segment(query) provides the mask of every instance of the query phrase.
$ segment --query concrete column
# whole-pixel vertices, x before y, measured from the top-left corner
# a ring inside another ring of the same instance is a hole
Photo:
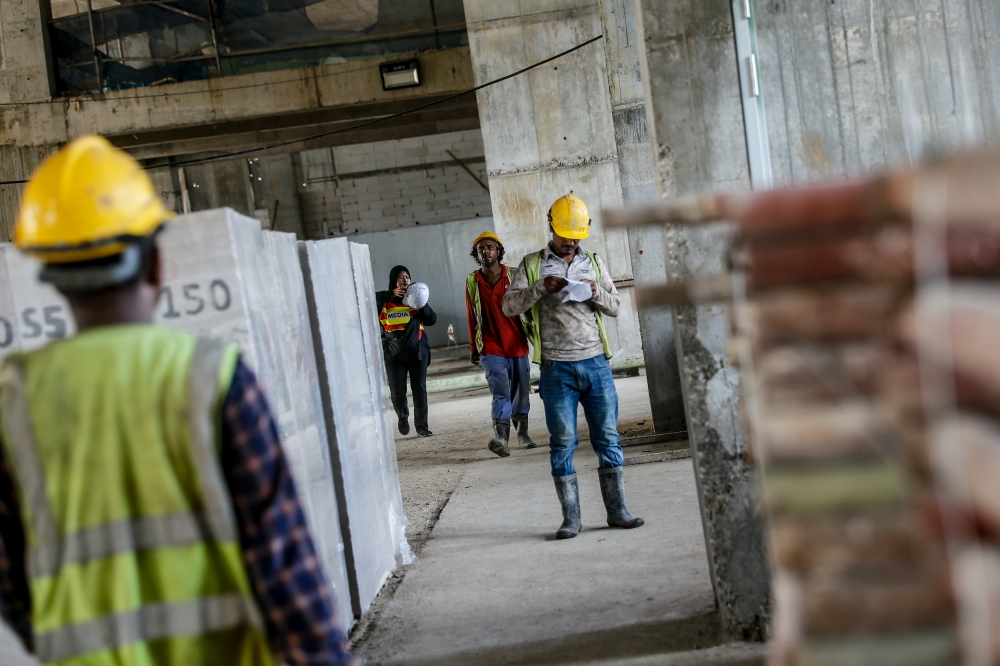
[[[49,0],[3,0],[0,4],[0,103],[38,101],[50,98],[54,89],[54,82],[47,60],[49,37],[46,23],[49,15]]]
[[[639,48],[633,0],[601,0],[601,6],[610,93],[623,201],[627,207],[653,203],[658,199],[647,127]],[[637,312],[655,432],[662,433],[685,431],[686,426],[675,344],[672,313],[667,309],[647,310]],[[629,231],[629,243],[632,271],[636,284],[664,282],[667,276],[661,234],[658,230],[637,229]]]
[[[658,194],[665,200],[690,191],[749,189],[749,176],[730,0],[636,0],[648,123]],[[709,563],[722,625],[731,637],[757,641],[766,637],[770,597],[770,580],[761,521],[757,511],[755,473],[746,460],[748,444],[739,409],[740,377],[726,357],[731,321],[724,306],[678,307],[674,313],[677,350]],[[732,237],[727,225],[709,225],[699,229],[671,229],[664,233],[668,279],[683,279],[725,272]]]
[[[539,250],[550,238],[545,214],[553,201],[571,190],[587,203],[593,222],[592,233],[582,246],[602,255],[614,277],[632,276],[633,270],[627,232],[602,228],[601,208],[622,206],[623,198],[604,47],[598,42],[528,73],[477,93],[496,231],[507,248],[507,262],[514,266],[525,253]],[[478,84],[510,73],[603,33],[599,0],[527,0],[515,3],[492,0],[464,0],[475,80]],[[632,288],[622,289],[622,311],[617,320],[607,319],[611,345],[618,358],[643,353]]]

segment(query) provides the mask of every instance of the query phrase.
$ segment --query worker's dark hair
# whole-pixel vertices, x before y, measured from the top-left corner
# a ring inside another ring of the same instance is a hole
[[[498,263],[502,262],[505,255],[505,250],[504,246],[500,243],[494,241],[498,246]],[[470,256],[475,260],[478,265],[481,265],[480,260],[479,262],[477,247],[473,246]],[[484,239],[485,240],[494,240],[489,238]]]

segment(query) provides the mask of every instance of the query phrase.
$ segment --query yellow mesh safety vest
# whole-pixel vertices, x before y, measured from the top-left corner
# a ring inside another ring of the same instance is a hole
[[[0,409],[4,448],[21,495],[36,653],[43,663],[65,666],[186,666],[192,664],[234,664],[240,666],[271,666],[275,664],[242,560],[237,524],[218,459],[217,429],[222,400],[230,385],[237,358],[236,348],[183,333],[148,325],[127,325],[95,329],[28,354],[9,357],[0,373]]]
[[[479,270],[473,272],[468,276],[467,283],[467,294],[474,313],[476,329],[475,342],[477,351],[481,353],[484,345],[482,337],[482,304],[478,286],[477,277]],[[521,315],[519,318],[522,328],[529,340],[532,339],[534,324],[532,320],[526,315]],[[513,280],[508,266],[504,265],[503,267],[509,283]]]
[[[540,307],[540,300],[532,306],[531,312],[533,320],[538,323],[529,336],[533,349],[533,362],[541,364],[541,337],[539,313]],[[529,285],[536,283],[540,278],[541,264],[544,250],[528,255],[524,258],[526,275]],[[595,315],[601,341],[606,358],[611,359],[612,354],[601,312],[595,308],[593,311]],[[594,266],[596,283],[600,283],[601,278],[600,267],[594,252],[584,251]]]

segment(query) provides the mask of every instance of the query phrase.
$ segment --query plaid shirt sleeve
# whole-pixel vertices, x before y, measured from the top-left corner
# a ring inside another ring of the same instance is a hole
[[[243,557],[256,598],[262,610],[270,641],[277,654],[291,666],[353,666],[362,662],[346,651],[346,637],[336,616],[331,593],[317,557],[270,409],[253,373],[240,360],[222,409],[222,465],[230,490],[240,527]]]
[[[31,649],[33,642],[31,619],[31,601],[27,583],[25,564],[25,537],[21,520],[20,505],[12,475],[3,455],[3,447],[0,445],[0,617],[20,638],[27,649]]]

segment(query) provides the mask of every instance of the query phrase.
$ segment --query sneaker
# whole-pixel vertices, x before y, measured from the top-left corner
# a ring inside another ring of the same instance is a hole
[[[397,426],[398,430],[401,435],[408,435],[410,431],[409,423],[407,418],[399,418]]]
[[[417,434],[421,437],[429,437],[434,434],[427,428],[421,428],[417,427]]]

